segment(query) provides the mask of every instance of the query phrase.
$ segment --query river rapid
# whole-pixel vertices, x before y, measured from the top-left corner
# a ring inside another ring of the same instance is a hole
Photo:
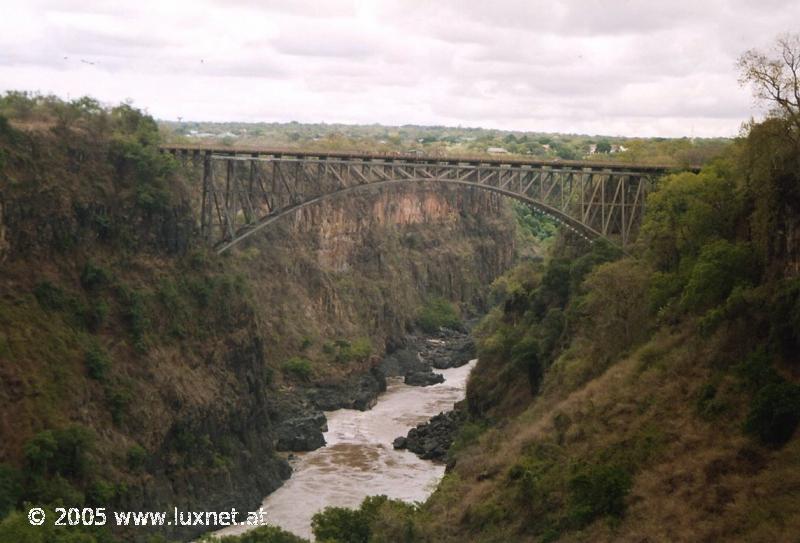
[[[476,360],[458,368],[436,370],[446,377],[443,383],[425,387],[407,386],[400,377],[389,380],[387,391],[378,397],[376,405],[369,411],[343,409],[325,413],[328,421],[328,431],[324,434],[327,445],[314,451],[296,454],[292,461],[293,473],[284,485],[264,499],[263,506],[269,523],[304,537],[312,538],[311,519],[314,514],[328,506],[356,507],[366,496],[384,494],[390,497],[407,501],[424,501],[433,491],[444,474],[444,465],[421,459],[409,451],[392,449],[392,439],[407,433],[409,429],[441,412],[450,410],[456,402],[464,399],[467,378]],[[216,533],[220,535],[231,535],[244,532],[246,527],[232,526]]]

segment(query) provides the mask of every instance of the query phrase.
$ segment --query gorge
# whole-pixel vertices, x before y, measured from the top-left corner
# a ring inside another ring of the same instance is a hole
[[[424,182],[367,188],[356,197],[330,198],[303,206],[220,254],[203,239],[199,179],[160,146],[165,133],[152,118],[127,104],[105,108],[93,101],[9,94],[0,101],[0,437],[0,543],[213,540],[246,543],[295,543],[309,536],[332,542],[783,541],[800,533],[799,375],[800,329],[798,146],[796,116],[775,116],[751,125],[697,168],[675,168],[649,193],[637,237],[623,250],[611,240],[593,242],[489,191]],[[25,512],[41,505],[49,516],[53,507],[199,511],[251,510],[264,503],[284,528],[262,527],[240,534],[202,534],[209,527],[35,526]],[[609,202],[625,218],[627,196]],[[438,415],[463,395],[455,413]],[[592,190],[605,201],[606,184]]]

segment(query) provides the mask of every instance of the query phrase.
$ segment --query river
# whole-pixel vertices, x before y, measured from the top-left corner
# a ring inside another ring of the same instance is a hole
[[[475,364],[474,360],[465,366],[439,371],[445,376],[445,383],[425,387],[406,386],[399,378],[390,380],[386,392],[379,397],[375,406],[369,412],[345,409],[326,413],[329,428],[325,435],[327,446],[310,452],[297,454],[292,463],[294,472],[284,485],[264,499],[263,506],[269,523],[304,537],[311,538],[311,517],[326,506],[356,507],[366,496],[381,494],[411,502],[425,500],[432,492],[444,473],[444,465],[420,459],[412,452],[393,450],[393,438],[406,434],[409,429],[437,414],[452,409],[454,403],[464,398],[468,374]],[[216,533],[220,536],[245,532],[246,527],[232,526]]]

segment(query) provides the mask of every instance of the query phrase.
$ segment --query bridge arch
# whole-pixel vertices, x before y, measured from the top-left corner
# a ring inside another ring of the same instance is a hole
[[[218,254],[224,253],[248,238],[278,221],[297,212],[302,209],[329,200],[339,198],[345,195],[382,187],[389,187],[412,183],[439,183],[479,189],[495,193],[519,201],[540,212],[550,217],[574,231],[581,233],[586,239],[605,239],[614,245],[614,242],[595,229],[583,223],[554,207],[525,195],[499,187],[460,180],[423,177],[390,179],[341,188],[335,191],[319,195],[302,202],[288,206],[264,216],[251,225],[245,226],[235,233],[233,239],[223,240],[213,247]]]
[[[283,217],[303,208],[328,199],[359,191],[366,187],[392,186],[407,183],[433,182],[482,189],[514,199],[550,216],[559,222],[589,238],[604,238],[624,248],[636,236],[644,213],[645,199],[659,176],[674,170],[667,166],[660,166],[578,161],[547,161],[517,158],[447,157],[243,148],[223,148],[171,145],[161,149],[196,165],[202,161],[201,233],[206,242],[222,253]]]

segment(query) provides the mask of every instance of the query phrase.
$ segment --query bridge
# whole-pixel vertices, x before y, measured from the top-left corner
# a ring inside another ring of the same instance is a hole
[[[181,159],[202,177],[201,216],[201,236],[221,254],[282,217],[328,198],[339,197],[371,188],[413,183],[442,183],[490,191],[521,201],[589,239],[606,238],[624,248],[635,240],[644,213],[646,198],[660,176],[677,169],[673,167],[585,161],[548,161],[513,158],[461,157],[436,157],[413,154],[389,154],[327,151],[323,152],[298,150],[170,144],[160,148]]]

